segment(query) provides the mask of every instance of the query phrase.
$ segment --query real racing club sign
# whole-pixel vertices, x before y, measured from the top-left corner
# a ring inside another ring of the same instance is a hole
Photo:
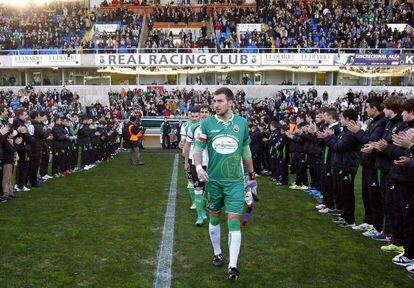
[[[255,54],[247,54],[237,53],[239,54],[227,53],[220,54],[214,53],[170,53],[166,54],[154,53],[144,53],[140,54],[99,54],[95,55],[95,62],[96,66],[249,66],[260,65],[259,55]]]

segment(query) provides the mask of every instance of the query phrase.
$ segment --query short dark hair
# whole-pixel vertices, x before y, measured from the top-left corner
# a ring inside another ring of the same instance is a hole
[[[305,121],[306,121],[306,113],[301,113],[297,115],[296,120],[299,118]]]
[[[405,100],[402,106],[402,110],[404,111],[411,112],[409,113],[414,112],[414,98],[410,98],[410,99]]]
[[[316,118],[316,113],[313,111],[309,111],[305,114],[312,119],[314,121]]]
[[[30,114],[30,118],[33,120],[37,117],[39,116],[39,112],[37,111],[31,111]]]
[[[345,119],[354,120],[352,121],[357,121],[358,119],[358,112],[357,114],[356,110],[352,109],[347,109],[343,111],[342,114]]]
[[[193,113],[199,113],[200,111],[200,106],[199,105],[195,105],[192,110]]]
[[[227,101],[234,101],[234,95],[231,89],[230,89],[226,87],[221,87],[223,88],[220,88],[214,92],[214,95],[218,95],[223,94],[226,96]]]
[[[325,113],[330,116],[334,119],[337,119],[338,115],[337,110],[334,108],[329,108],[323,113]]]
[[[26,113],[28,112],[24,109],[18,109],[16,112],[16,116],[19,117],[25,113],[26,111]]]
[[[203,104],[201,105],[200,106],[200,111],[203,109],[207,109],[211,114],[212,111],[211,106],[207,104]]]
[[[371,108],[375,108],[379,111],[381,112],[383,110],[383,106],[382,105],[383,101],[382,97],[371,97],[367,99],[366,102]]]
[[[391,110],[396,113],[398,113],[402,112],[402,108],[403,100],[401,97],[397,96],[390,96],[382,104],[384,108]]]
[[[130,121],[133,122],[134,122],[138,119],[137,118],[135,115],[131,115],[130,117]]]
[[[322,113],[322,114],[326,112],[328,109],[328,107],[324,106],[323,106],[319,108],[317,112],[318,114]]]

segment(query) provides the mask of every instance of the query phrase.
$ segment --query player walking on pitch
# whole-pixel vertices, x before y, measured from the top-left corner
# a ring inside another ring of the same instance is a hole
[[[243,164],[249,175],[248,182],[256,181],[251,157],[249,131],[247,122],[245,118],[235,115],[232,110],[234,99],[234,93],[229,88],[220,88],[214,94],[214,107],[216,115],[207,118],[201,124],[201,133],[196,141],[194,156],[194,161],[199,180],[206,183],[205,189],[207,193],[207,203],[206,207],[210,214],[209,233],[214,252],[213,264],[218,267],[223,265],[222,252],[220,242],[221,231],[220,226],[220,214],[224,206],[227,215],[227,221],[229,232],[228,238],[229,252],[228,279],[237,280],[239,276],[237,265],[241,244],[241,233],[240,228],[245,200],[245,184]],[[203,170],[202,161],[203,148],[207,148],[209,159],[207,171]]]

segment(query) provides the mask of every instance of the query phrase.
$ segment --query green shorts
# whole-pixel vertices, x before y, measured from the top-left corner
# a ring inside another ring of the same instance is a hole
[[[207,182],[205,186],[205,190],[207,194],[207,198],[206,209],[211,212],[216,213],[221,212],[224,205],[227,213],[239,214],[243,214],[243,212],[245,201],[245,184],[243,180],[239,182],[225,182],[217,181]]]

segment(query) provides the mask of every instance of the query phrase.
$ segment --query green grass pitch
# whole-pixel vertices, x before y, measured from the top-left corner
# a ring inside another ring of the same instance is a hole
[[[0,288],[41,287],[152,287],[157,265],[157,253],[160,243],[170,184],[174,153],[155,150],[145,150],[144,155],[145,166],[130,167],[127,153],[120,154],[112,162],[101,164],[98,168],[50,181],[41,188],[18,194],[19,198],[4,204],[0,204]],[[255,206],[249,226],[242,229],[242,249],[239,264],[241,276],[237,283],[229,283],[226,279],[226,267],[216,268],[211,264],[212,250],[209,239],[207,222],[202,228],[195,227],[195,212],[189,209],[190,203],[183,166],[180,161],[175,221],[174,248],[172,272],[172,287],[347,287],[414,287],[414,283],[409,280],[405,269],[392,264],[391,259],[396,254],[386,254],[379,249],[382,243],[367,239],[352,229],[337,228],[331,221],[332,216],[320,215],[314,208],[315,204],[312,198],[304,192],[276,186],[263,177],[258,180],[260,200]],[[363,210],[360,194],[360,175],[356,181],[357,221],[361,221]],[[222,246],[225,260],[228,260],[227,243],[227,227],[223,217],[222,228]]]

